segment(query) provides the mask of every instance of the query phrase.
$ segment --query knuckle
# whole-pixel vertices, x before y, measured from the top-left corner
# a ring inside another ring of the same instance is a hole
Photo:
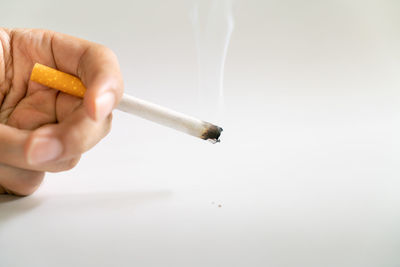
[[[68,170],[72,169],[77,166],[80,160],[80,157],[76,157],[68,161],[67,162],[67,166]]]
[[[80,156],[70,159],[66,160],[65,160],[51,166],[47,169],[48,172],[55,173],[66,171],[73,169],[75,167],[76,167],[80,160]]]
[[[84,146],[87,142],[87,140],[91,137],[88,135],[83,133],[79,130],[76,128],[71,128],[66,135],[64,141],[65,147],[67,151],[65,152],[70,155],[83,153],[85,149]]]
[[[112,57],[117,58],[117,57],[114,51],[108,47],[104,45],[100,45],[100,47],[102,51],[103,52],[108,55]]]
[[[25,173],[21,175],[18,183],[16,183],[11,187],[6,189],[7,192],[15,195],[22,196],[26,196],[30,195],[36,191],[38,189],[44,178],[44,172],[40,172],[26,171]]]
[[[100,44],[96,44],[95,52],[96,51],[101,55],[106,57],[109,58],[117,59],[117,57],[114,51],[108,47],[104,45]]]

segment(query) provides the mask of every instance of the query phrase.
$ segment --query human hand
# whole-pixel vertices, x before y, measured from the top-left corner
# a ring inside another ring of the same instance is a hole
[[[0,28],[0,108],[0,193],[9,193],[19,195],[28,195],[34,192],[43,180],[45,172],[56,172],[68,170],[76,166],[82,154],[99,142],[111,129],[112,111],[122,97],[123,91],[123,82],[117,58],[111,50],[101,45],[63,34],[45,30],[27,29],[20,29],[12,30]],[[83,100],[79,98],[60,92],[29,80],[33,66],[36,62],[52,67],[79,77],[87,89]]]

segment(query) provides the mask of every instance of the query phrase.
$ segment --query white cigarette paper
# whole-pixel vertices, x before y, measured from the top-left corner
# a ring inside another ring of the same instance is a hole
[[[216,126],[193,117],[183,114],[144,100],[125,94],[117,107],[120,110],[140,117],[177,130],[202,139],[208,140],[214,143],[219,141],[219,136],[222,130],[222,128]]]

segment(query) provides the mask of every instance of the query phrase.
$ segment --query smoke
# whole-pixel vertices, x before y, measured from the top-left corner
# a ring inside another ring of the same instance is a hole
[[[234,20],[232,8],[233,8],[232,0],[197,0],[194,5],[191,16],[197,51],[198,73],[198,98],[200,106],[206,110],[206,114],[211,117],[220,117],[224,106],[224,67],[231,36],[234,28]]]

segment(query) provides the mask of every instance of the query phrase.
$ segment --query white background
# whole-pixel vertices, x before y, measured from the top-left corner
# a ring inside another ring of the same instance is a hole
[[[109,136],[84,156],[76,168],[68,172],[48,175],[42,186],[34,195],[23,199],[0,197],[0,266],[194,266],[359,267],[400,267],[400,126],[400,2],[387,0],[348,1],[238,0],[234,2],[235,26],[226,60],[224,86],[224,105],[218,116],[210,115],[208,103],[199,103],[197,89],[199,83],[196,45],[191,18],[194,2],[181,0],[113,1],[15,1],[0,2],[0,25],[7,27],[34,27],[51,29],[105,44],[114,50],[120,59],[127,93],[209,120],[216,121],[225,129],[221,144],[213,145],[115,110],[113,128]]]

